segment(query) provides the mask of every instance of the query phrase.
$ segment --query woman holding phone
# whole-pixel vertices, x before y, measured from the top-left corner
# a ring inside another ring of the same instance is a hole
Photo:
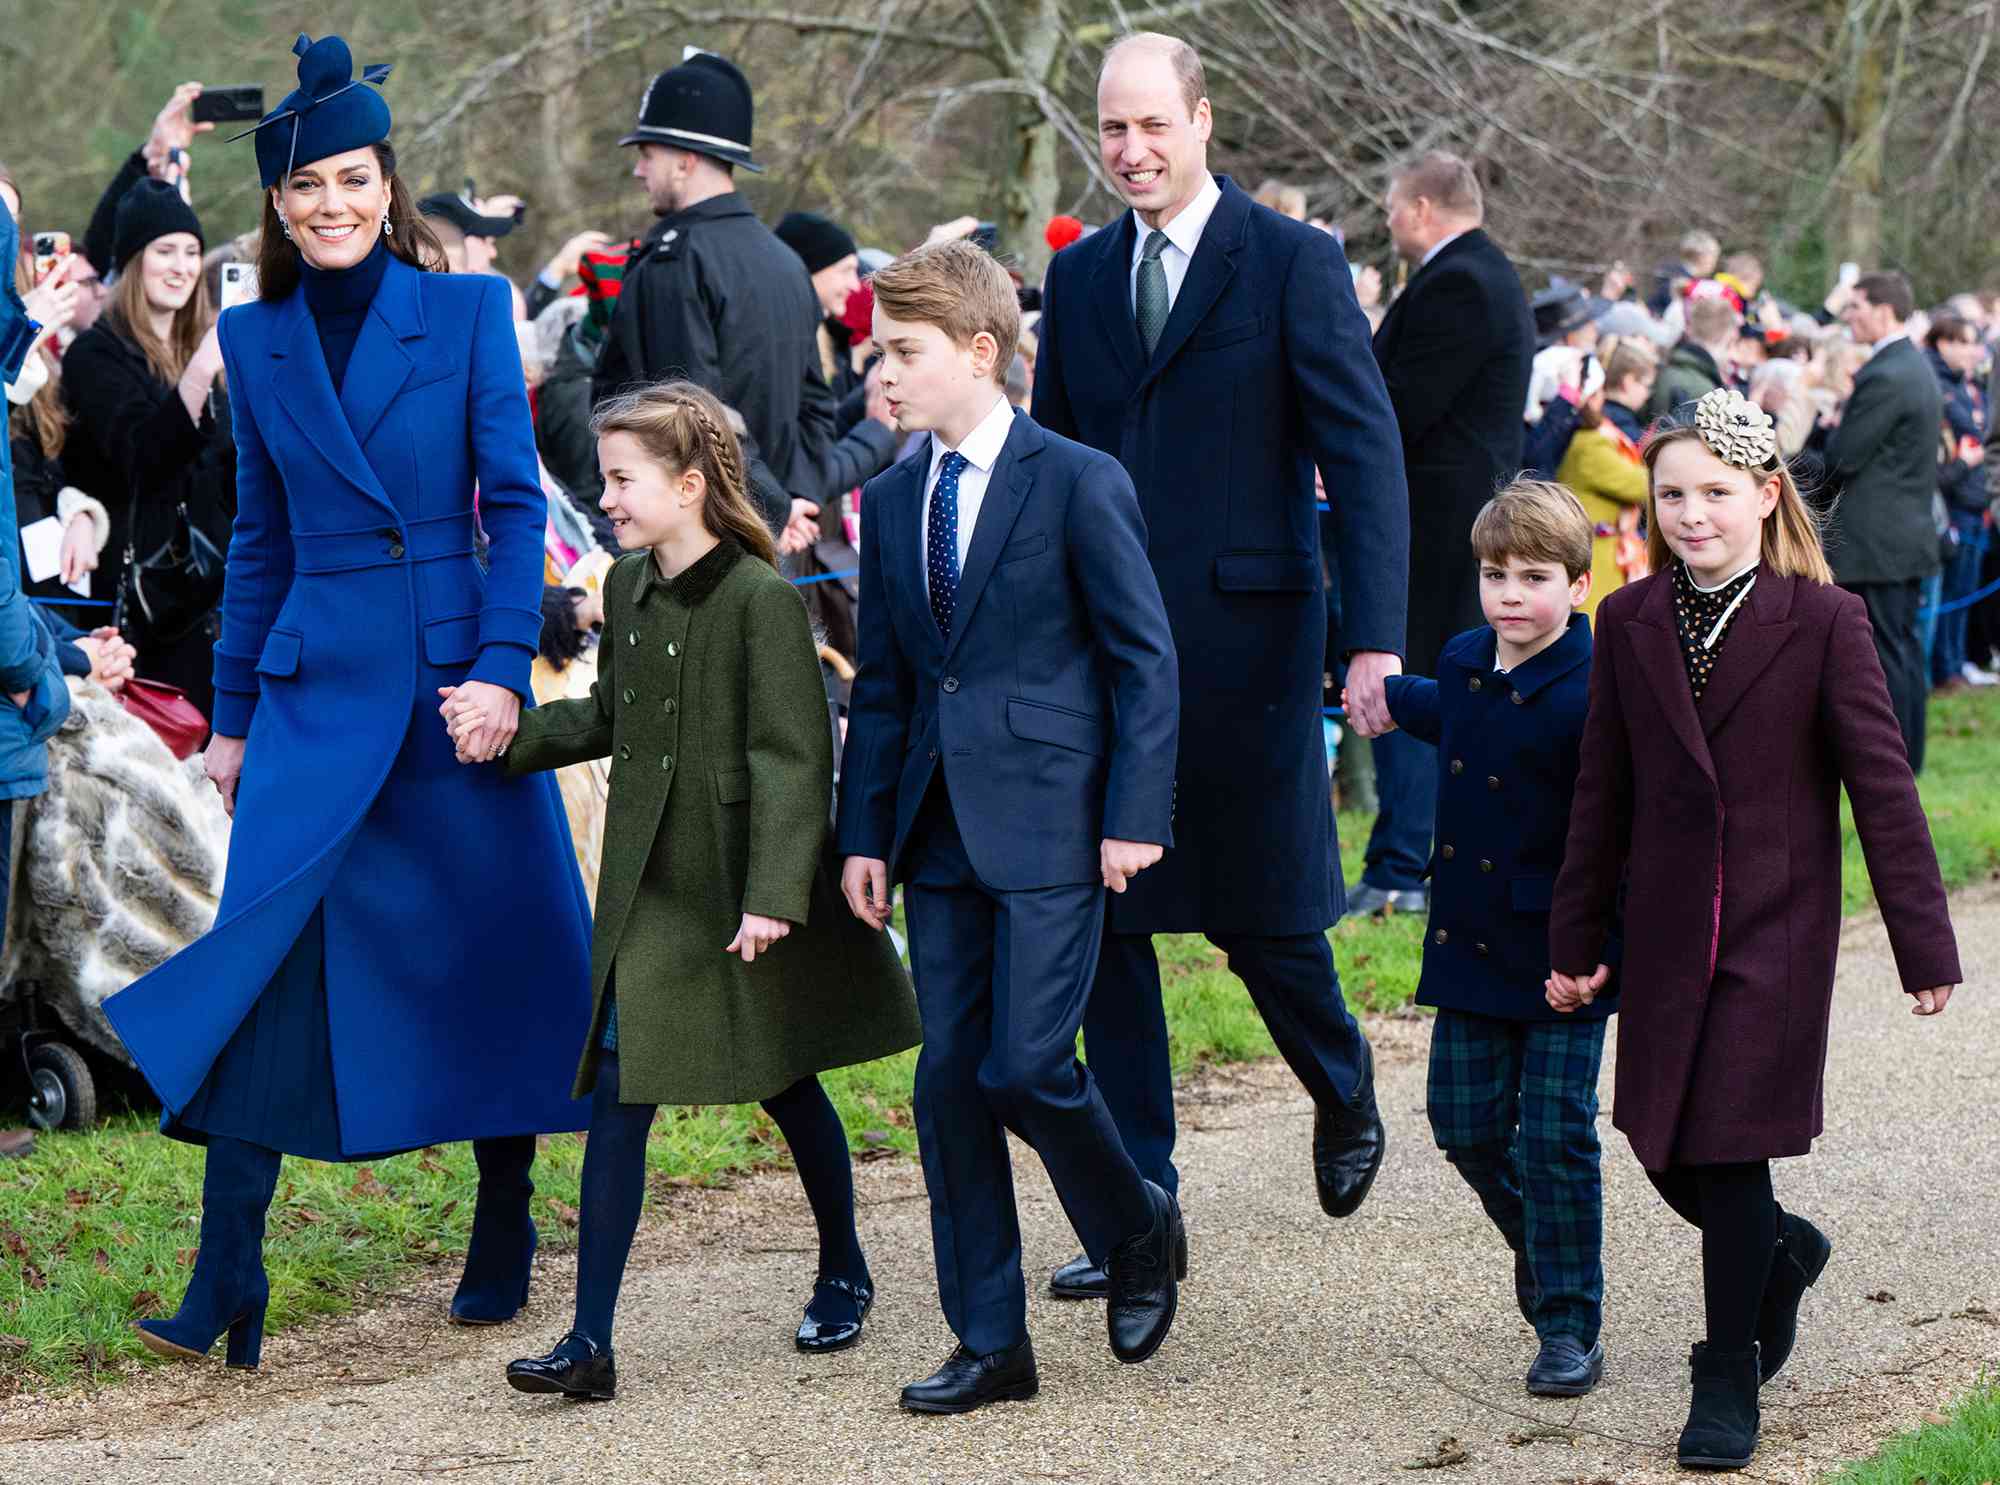
[[[470,1138],[481,1173],[470,1251],[451,1314],[462,1323],[501,1324],[524,1305],[537,1237],[528,1211],[536,1134],[583,1127],[588,1107],[569,1098],[571,1060],[589,1025],[589,917],[554,782],[462,768],[436,712],[438,688],[455,685],[482,719],[466,747],[496,757],[513,737],[538,646],[545,510],[505,282],[488,276],[449,277],[396,169],[380,67],[357,79],[344,41],[299,39],[299,86],[254,131],[264,200],[258,299],[223,316],[218,343],[235,410],[237,513],[215,650],[216,730],[205,765],[236,818],[219,917],[207,936],[104,1005],[108,1016],[163,1103],[165,1132],[208,1145],[199,1259],[177,1315],[139,1324],[147,1345],[165,1356],[202,1356],[226,1331],[230,1365],[256,1366],[268,1293],[260,1246],[282,1154],[348,1161]],[[491,543],[485,571],[474,552],[480,528]]]

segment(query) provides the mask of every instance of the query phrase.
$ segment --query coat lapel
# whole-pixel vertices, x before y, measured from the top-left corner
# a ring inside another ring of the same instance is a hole
[[[1251,203],[1239,189],[1226,179],[1221,182],[1222,194],[1202,232],[1170,314],[1146,371],[1147,380],[1160,374],[1196,330],[1224,292],[1236,271],[1235,256],[1241,246]]]
[[[347,416],[336,397],[315,326],[301,287],[282,306],[270,339],[274,395],[311,445],[336,472],[363,495],[397,513],[353,433]],[[350,363],[348,380],[352,382],[364,369],[358,355]]]
[[[404,385],[415,363],[400,342],[424,335],[425,329],[417,271],[393,255],[357,339],[340,395],[341,405],[357,446],[364,448],[373,430]]]
[[[1128,375],[1136,380],[1144,371],[1147,363],[1136,325],[1129,280],[1136,221],[1129,208],[1116,227],[1103,234],[1107,238],[1092,274],[1091,296],[1117,358]]]
[[[1797,579],[1760,573],[1745,601],[1749,614],[1740,614],[1731,628],[1698,708],[1703,732],[1711,738],[1771,663],[1799,626],[1788,618]],[[1754,618],[1755,623],[1744,624],[1743,618]]]
[[[1716,778],[1714,764],[1698,718],[1673,616],[1671,576],[1663,572],[1655,580],[1637,614],[1625,626],[1636,657],[1675,735],[1713,783]]]
[[[1016,415],[982,502],[958,588],[951,638],[944,651],[947,664],[964,635],[993,570],[1031,489],[1033,474],[1027,462],[1041,452],[1042,433],[1030,419]]]
[[[922,567],[922,537],[918,529],[922,519],[923,490],[928,468],[928,443],[923,449],[896,465],[899,483],[869,495],[867,519],[879,520],[882,537],[881,558],[885,588],[889,592],[892,618],[898,608],[911,615],[911,633],[917,637],[926,656],[942,650],[942,637],[929,609]]]

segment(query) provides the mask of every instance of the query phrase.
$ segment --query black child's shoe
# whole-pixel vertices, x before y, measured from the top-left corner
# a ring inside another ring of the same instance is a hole
[[[1527,1374],[1526,1389],[1532,1395],[1554,1397],[1580,1397],[1592,1391],[1601,1379],[1604,1362],[1602,1343],[1594,1344],[1587,1352],[1575,1339],[1557,1335],[1543,1342],[1537,1358]]]
[[[875,1296],[870,1281],[819,1277],[795,1338],[796,1348],[803,1352],[817,1354],[843,1350],[858,1344]]]
[[[1831,1242],[1808,1220],[1786,1212],[1780,1221],[1780,1232],[1760,1312],[1757,1334],[1762,1381],[1768,1383],[1787,1361],[1796,1343],[1798,1313],[1805,1291],[1814,1284],[1830,1260]]]
[[[551,1352],[539,1357],[519,1359],[508,1364],[505,1375],[509,1384],[520,1392],[535,1394],[556,1394],[578,1400],[610,1400],[616,1396],[616,1377],[613,1353],[578,1332],[570,1331]]]
[[[1757,1448],[1761,1418],[1758,1404],[1759,1370],[1757,1348],[1754,1342],[1746,1351],[1721,1352],[1702,1342],[1694,1345],[1691,1356],[1693,1391],[1690,1414],[1678,1444],[1678,1462],[1688,1469],[1737,1470],[1749,1465]]]

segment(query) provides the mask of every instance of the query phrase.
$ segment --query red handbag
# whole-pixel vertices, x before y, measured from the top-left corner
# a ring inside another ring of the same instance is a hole
[[[201,750],[209,734],[208,721],[182,690],[164,683],[133,678],[118,692],[118,698],[127,712],[144,722],[158,735],[177,759],[185,760]]]

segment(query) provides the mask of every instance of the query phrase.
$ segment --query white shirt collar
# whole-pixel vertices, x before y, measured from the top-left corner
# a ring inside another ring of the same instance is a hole
[[[1464,229],[1445,236],[1432,246],[1420,261],[1418,265],[1419,269],[1426,266],[1447,246],[1473,229]]]
[[[956,449],[969,463],[984,473],[990,473],[1002,451],[1013,424],[1014,408],[996,387],[996,401],[990,410]],[[946,453],[952,452],[933,431],[930,473],[932,484]]]
[[[1721,591],[1761,564],[1761,555],[1747,564],[1729,577],[1712,585],[1703,585],[1694,581],[1690,570],[1687,575],[1690,585],[1698,592],[1706,594]]]
[[[1170,244],[1190,259],[1197,248],[1203,231],[1221,197],[1220,189],[1213,175],[1204,171],[1203,185],[1192,200],[1159,230],[1164,232]],[[1134,264],[1142,257],[1145,243],[1152,230],[1135,215]]]

